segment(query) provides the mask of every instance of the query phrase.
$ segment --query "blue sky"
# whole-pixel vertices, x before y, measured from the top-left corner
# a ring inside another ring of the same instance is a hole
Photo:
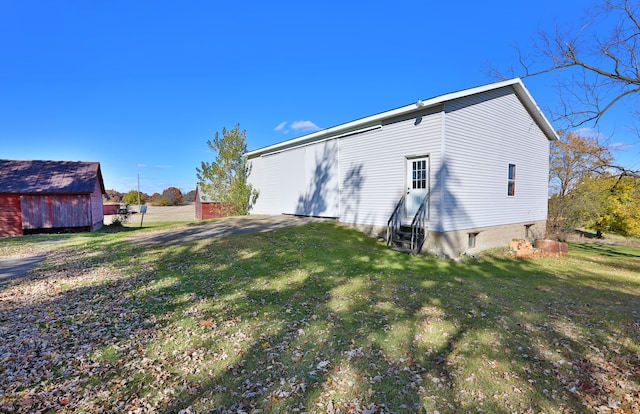
[[[247,133],[248,149],[254,149],[438,95],[497,81],[487,74],[489,64],[503,68],[517,64],[514,45],[526,50],[538,30],[551,30],[554,24],[575,28],[592,0],[539,0],[535,2],[491,1],[352,2],[344,1],[303,2],[158,1],[0,1],[0,159],[54,159],[100,161],[106,188],[125,192],[136,187],[139,174],[142,191],[151,194],[173,185],[186,192],[196,187],[196,167],[215,158],[205,143],[218,131],[240,124]],[[639,140],[626,130],[630,120],[618,114],[600,128],[623,150],[615,153],[621,162],[638,168]],[[556,99],[550,78],[530,79],[524,81],[541,108],[553,105]]]

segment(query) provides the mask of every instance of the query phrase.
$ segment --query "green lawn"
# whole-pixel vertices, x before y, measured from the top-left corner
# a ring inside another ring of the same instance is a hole
[[[174,245],[147,247],[133,245],[125,240],[131,232],[64,236],[62,241],[46,244],[49,253],[32,278],[0,286],[0,339],[0,391],[0,411],[11,408],[18,411],[137,412],[213,412],[457,412],[517,413],[526,412],[638,412],[640,393],[640,248],[591,244],[571,244],[569,257],[528,260],[511,259],[506,251],[494,250],[476,259],[457,261],[404,255],[386,249],[383,243],[336,224],[318,223],[295,228]],[[0,240],[0,253],[7,255],[21,249],[42,250],[48,236]]]

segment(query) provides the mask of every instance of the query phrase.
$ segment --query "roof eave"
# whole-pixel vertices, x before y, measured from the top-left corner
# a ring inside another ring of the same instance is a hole
[[[520,78],[516,78],[517,82],[515,82],[513,86],[521,100],[541,129],[549,141],[554,141],[559,140],[559,136],[534,99]]]
[[[440,105],[445,102],[509,86],[513,87],[516,94],[538,124],[549,141],[559,140],[558,135],[540,109],[520,78],[515,78],[507,80],[464,90],[449,93],[398,108],[373,115],[325,129],[297,138],[250,151],[244,154],[248,158],[253,158],[268,153],[302,145],[317,141],[378,124],[385,120],[430,108]]]
[[[97,172],[98,186],[99,184],[101,194],[104,195],[106,194],[106,189],[104,183],[103,177],[101,171],[101,167],[99,163],[97,163]]]

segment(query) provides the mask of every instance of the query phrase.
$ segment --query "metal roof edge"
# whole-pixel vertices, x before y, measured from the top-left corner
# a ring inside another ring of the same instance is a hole
[[[101,170],[101,166],[99,162],[96,162],[97,166],[97,175],[98,183],[100,187],[100,190],[102,195],[106,194],[106,189],[104,183],[104,181]]]
[[[555,141],[560,139],[557,133],[538,105],[533,97],[524,84],[524,82],[519,78],[514,78],[515,81],[513,85],[514,89],[520,98],[523,99],[523,103],[527,109],[529,109],[531,115],[537,122],[543,132],[549,141]]]

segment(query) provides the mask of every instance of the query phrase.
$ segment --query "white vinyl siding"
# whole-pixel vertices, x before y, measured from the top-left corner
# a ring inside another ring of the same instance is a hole
[[[385,226],[398,201],[405,191],[406,179],[406,156],[429,155],[431,175],[429,179],[432,183],[434,171],[438,171],[440,164],[440,136],[441,112],[433,112],[418,118],[414,117],[396,122],[386,124],[380,129],[340,139],[340,181],[341,185],[340,204],[340,218],[342,222],[375,226]]]
[[[445,106],[446,140],[446,167],[443,179],[443,230],[448,231],[541,220],[545,220],[547,213],[547,194],[549,142],[517,97],[510,88],[503,88],[449,102]],[[506,190],[509,164],[517,164],[517,181],[516,196],[509,197]]]
[[[337,142],[334,140],[317,143],[264,156],[250,159],[251,169],[249,181],[259,192],[252,214],[290,214],[332,217],[338,217],[338,177]]]
[[[305,169],[304,173],[305,185],[299,193],[296,209],[296,214],[313,216],[334,217],[338,217],[339,213],[338,156],[338,143],[335,139],[330,141],[322,142],[304,147],[305,153]]]
[[[256,202],[251,212],[255,214],[273,214],[294,213],[298,196],[298,190],[304,186],[304,176],[301,172],[304,168],[304,162],[303,151],[297,150],[291,150],[256,158],[250,160],[251,166],[249,181],[259,192]]]
[[[540,222],[547,218],[549,139],[555,138],[542,114],[536,113],[536,120],[526,109],[534,110],[536,104],[528,101],[528,95],[509,85],[465,95],[457,95],[432,107],[401,114],[390,110],[388,118],[376,117],[358,124],[358,132],[336,127],[336,131],[319,132],[307,140],[299,138],[249,153],[251,172],[249,180],[260,193],[252,214],[292,214],[337,217],[341,222],[379,228],[384,227],[399,199],[407,190],[407,160],[427,156],[430,197],[427,225],[430,231],[443,232],[463,231],[475,235],[475,229]],[[508,196],[508,170],[511,163],[517,168],[515,196]],[[477,233],[478,242],[482,243],[482,233]]]

